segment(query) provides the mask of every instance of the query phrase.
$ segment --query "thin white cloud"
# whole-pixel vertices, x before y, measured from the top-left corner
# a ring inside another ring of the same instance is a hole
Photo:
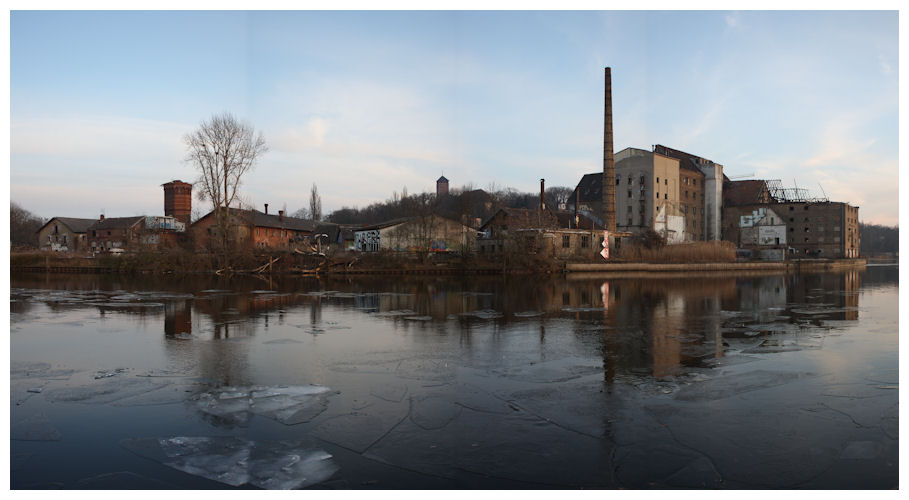
[[[883,75],[889,75],[893,73],[893,69],[888,59],[885,55],[879,53],[878,60],[879,66]]]

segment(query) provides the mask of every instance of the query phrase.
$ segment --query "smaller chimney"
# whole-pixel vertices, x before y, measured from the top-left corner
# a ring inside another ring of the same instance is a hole
[[[540,179],[540,207],[541,211],[546,209],[545,200],[545,179]]]
[[[279,220],[283,222],[284,210],[279,210]]]
[[[268,203],[265,203],[264,206],[265,212],[264,212],[267,216],[268,212]]]

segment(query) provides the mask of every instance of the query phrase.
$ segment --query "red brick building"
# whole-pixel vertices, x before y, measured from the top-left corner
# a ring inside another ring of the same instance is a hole
[[[231,240],[249,248],[279,248],[283,249],[292,248],[311,237],[317,224],[313,221],[286,216],[282,210],[277,215],[264,213],[258,211],[230,208],[229,213],[231,220]],[[209,248],[213,237],[218,235],[219,231],[216,211],[212,211],[193,223],[191,228],[195,241],[196,248]]]

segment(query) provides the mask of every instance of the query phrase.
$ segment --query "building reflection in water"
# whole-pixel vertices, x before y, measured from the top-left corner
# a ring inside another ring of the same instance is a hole
[[[724,354],[724,336],[769,335],[787,331],[785,324],[824,320],[857,320],[861,272],[786,275],[656,278],[533,280],[521,277],[476,283],[454,280],[404,280],[379,285],[359,282],[332,284],[344,292],[328,293],[277,293],[249,292],[197,294],[196,298],[166,302],[164,328],[167,338],[211,336],[210,340],[222,340],[255,335],[257,328],[268,329],[277,316],[278,325],[284,323],[285,310],[307,306],[311,325],[316,326],[323,322],[323,307],[353,309],[365,314],[411,310],[417,315],[428,316],[433,321],[409,322],[401,316],[386,316],[383,321],[392,321],[401,329],[459,335],[461,348],[474,349],[472,338],[480,328],[494,333],[516,321],[527,324],[531,317],[539,316],[539,344],[544,347],[553,317],[574,319],[575,335],[602,352],[605,381],[610,382],[621,376],[671,377],[686,367],[708,367]],[[228,364],[235,373],[230,379],[243,379],[242,361],[235,359],[243,354],[208,348],[205,353],[194,354],[212,376],[222,372]],[[490,310],[501,316],[487,321],[478,321],[467,313]]]

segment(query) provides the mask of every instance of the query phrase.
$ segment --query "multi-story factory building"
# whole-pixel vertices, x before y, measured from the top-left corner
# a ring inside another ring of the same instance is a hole
[[[635,148],[627,148],[615,154],[615,212],[618,231],[640,232],[652,229],[663,236],[671,243],[720,239],[720,228],[722,196],[722,176],[722,166],[711,161],[657,144],[652,151]],[[584,175],[567,204],[570,210],[577,204],[579,212],[590,215],[602,213],[602,173]]]
[[[859,237],[858,208],[844,202],[832,202],[825,198],[811,198],[804,189],[782,188],[779,180],[727,181],[725,204],[723,212],[723,239],[733,242],[740,248],[744,246],[743,236],[748,232],[742,221],[747,221],[749,216],[762,210],[771,210],[785,226],[785,248],[790,256],[830,258],[854,258],[859,256]]]

